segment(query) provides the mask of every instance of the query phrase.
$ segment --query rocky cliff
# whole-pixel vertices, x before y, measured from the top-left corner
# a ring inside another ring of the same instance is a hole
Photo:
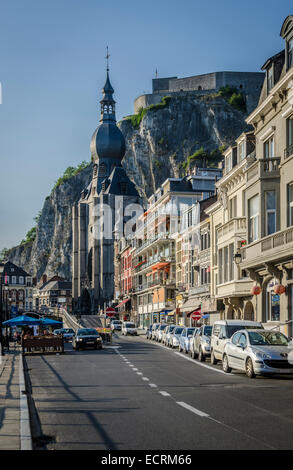
[[[142,196],[146,198],[168,177],[177,177],[183,175],[187,157],[202,147],[205,151],[211,151],[219,147],[228,145],[246,129],[243,113],[232,106],[222,97],[211,95],[205,95],[201,96],[184,93],[165,101],[162,105],[156,105],[144,111],[138,116],[123,119],[119,125],[125,137],[127,150],[123,163],[130,177],[136,184]],[[22,267],[34,276],[41,276],[44,272],[49,276],[56,274],[71,279],[71,256],[72,242],[71,211],[72,205],[79,200],[82,189],[87,186],[90,180],[92,171],[92,164],[77,175],[69,179],[53,190],[50,196],[46,199],[38,221],[35,242],[27,243],[11,249],[8,256],[9,260]]]

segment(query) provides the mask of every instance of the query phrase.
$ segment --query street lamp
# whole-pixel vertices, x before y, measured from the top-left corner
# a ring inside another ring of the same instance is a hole
[[[0,340],[1,356],[4,356],[4,352],[3,335],[2,329],[3,315],[3,288],[2,290],[3,283],[3,279],[4,267],[5,267],[4,263],[0,263]]]
[[[242,260],[242,256],[240,250],[238,249],[234,256],[234,261],[236,265],[239,265],[240,264]]]

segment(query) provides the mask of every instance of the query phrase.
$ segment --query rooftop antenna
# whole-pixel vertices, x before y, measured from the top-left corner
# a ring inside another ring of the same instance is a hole
[[[109,57],[110,59],[109,49],[107,45],[106,48],[107,53],[105,57],[105,58],[107,61],[107,72],[109,72]]]

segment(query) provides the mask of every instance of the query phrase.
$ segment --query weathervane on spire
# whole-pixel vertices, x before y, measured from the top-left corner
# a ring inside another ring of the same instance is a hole
[[[105,57],[105,58],[107,61],[107,72],[109,72],[109,58],[110,56],[108,46],[106,46],[107,53]]]

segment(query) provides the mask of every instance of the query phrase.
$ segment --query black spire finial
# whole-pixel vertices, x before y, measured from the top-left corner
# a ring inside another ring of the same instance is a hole
[[[109,71],[109,59],[110,57],[108,45],[106,47],[107,53],[105,57],[105,58],[107,61],[107,74]]]
[[[109,75],[109,56],[110,58],[109,49],[107,45],[106,47],[107,53],[105,58],[107,61],[107,73],[106,82],[103,88],[103,98],[101,101],[101,121],[112,121],[116,122],[115,111],[115,101],[113,97],[114,90],[110,82]]]

